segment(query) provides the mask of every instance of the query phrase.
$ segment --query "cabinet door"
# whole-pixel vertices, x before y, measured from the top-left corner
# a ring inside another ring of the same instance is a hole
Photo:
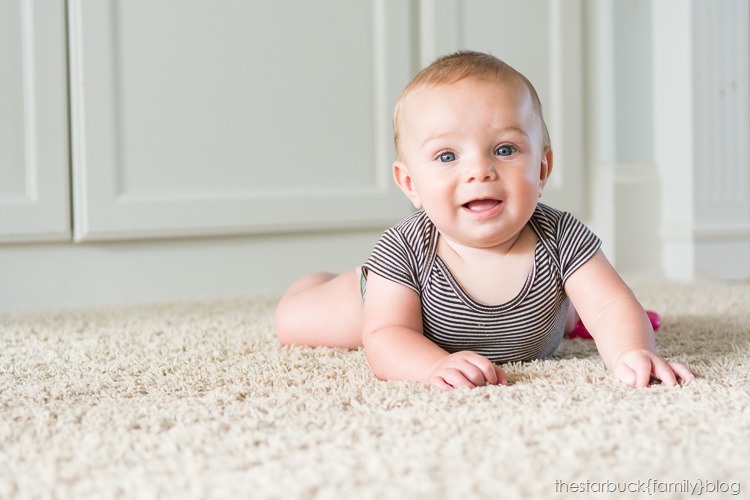
[[[184,0],[70,0],[69,9],[75,240],[246,233],[376,226],[388,224],[408,213],[409,206],[390,178],[394,155],[391,137],[391,108],[414,69],[410,3],[375,0],[370,2],[286,0],[267,2]]]
[[[70,239],[70,230],[66,67],[64,2],[47,0],[31,1],[0,1],[0,241],[8,242],[19,241]]]
[[[512,65],[532,82],[540,96],[554,151],[554,167],[541,201],[582,216],[586,210],[583,85],[582,5],[580,0],[420,0],[420,19],[421,63],[426,66],[434,57],[460,49],[472,49],[491,53]]]

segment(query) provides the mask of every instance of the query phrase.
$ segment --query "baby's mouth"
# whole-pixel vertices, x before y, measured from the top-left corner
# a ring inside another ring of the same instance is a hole
[[[502,200],[492,199],[476,199],[478,200],[473,200],[464,204],[463,207],[473,212],[481,212],[493,209],[502,203]]]

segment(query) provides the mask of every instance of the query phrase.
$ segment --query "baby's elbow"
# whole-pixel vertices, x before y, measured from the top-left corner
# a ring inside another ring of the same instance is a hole
[[[363,346],[366,359],[373,374],[380,380],[390,380],[391,378],[388,374],[388,356],[380,342],[382,336],[378,335],[378,331],[364,331],[362,335]]]
[[[373,375],[378,379],[382,381],[387,381],[393,379],[385,368],[384,364],[380,358],[367,354],[367,350],[365,347],[365,353],[367,361]]]

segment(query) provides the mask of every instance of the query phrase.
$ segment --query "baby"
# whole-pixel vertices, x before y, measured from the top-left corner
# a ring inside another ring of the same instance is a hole
[[[383,234],[363,267],[337,275],[322,273],[308,275],[295,282],[281,299],[276,312],[277,335],[283,344],[356,348],[364,346],[366,357],[375,375],[386,380],[414,380],[445,389],[507,383],[499,363],[548,357],[558,348],[565,334],[580,318],[592,336],[607,368],[623,383],[639,387],[648,386],[652,376],[671,387],[696,375],[683,364],[664,361],[655,351],[653,328],[644,310],[601,251],[599,239],[571,215],[538,202],[553,167],[553,154],[538,95],[526,77],[492,55],[463,51],[440,58],[419,73],[402,92],[394,111],[394,138],[398,157],[393,166],[394,180],[418,211]]]

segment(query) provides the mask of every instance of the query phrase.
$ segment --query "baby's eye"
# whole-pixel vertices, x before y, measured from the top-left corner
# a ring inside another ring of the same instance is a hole
[[[498,147],[495,151],[495,155],[500,156],[510,156],[515,152],[515,148],[511,146],[507,145],[503,145]]]
[[[440,162],[447,163],[452,162],[456,160],[456,157],[454,153],[450,152],[444,152],[440,154],[439,153],[438,159]]]

